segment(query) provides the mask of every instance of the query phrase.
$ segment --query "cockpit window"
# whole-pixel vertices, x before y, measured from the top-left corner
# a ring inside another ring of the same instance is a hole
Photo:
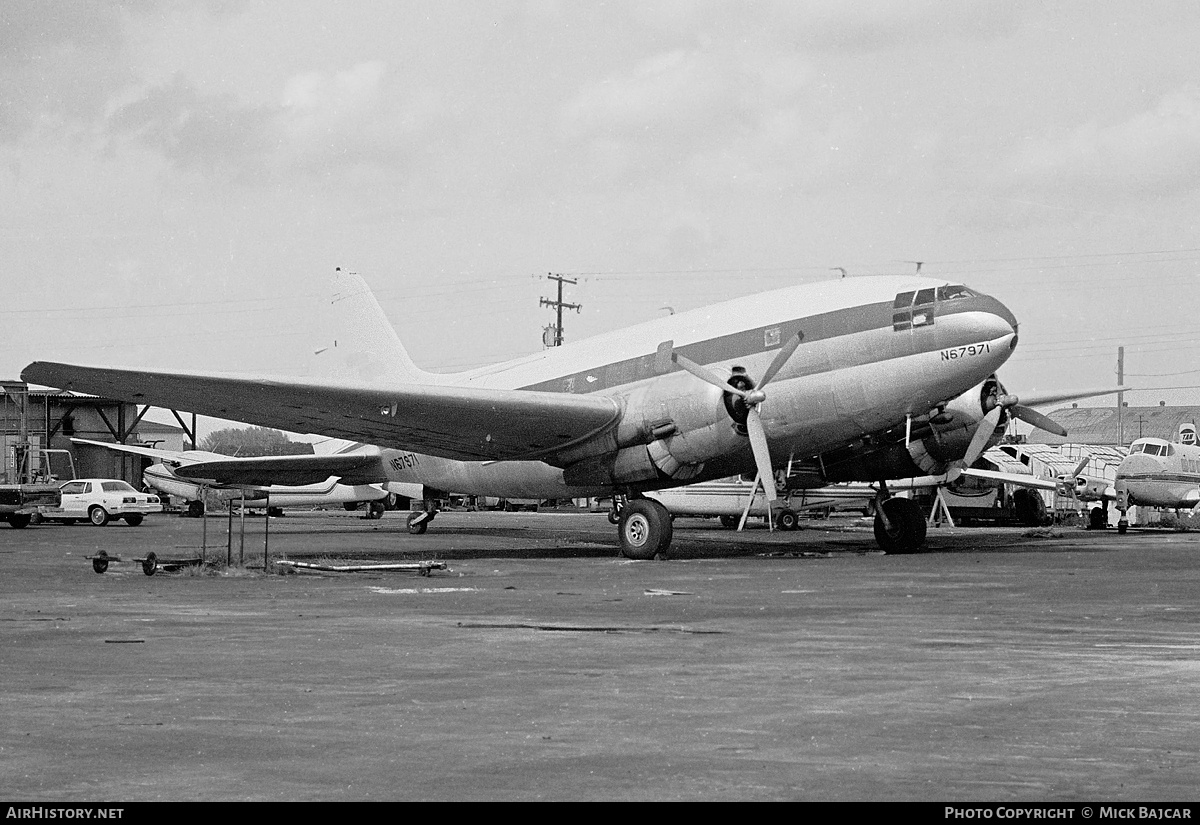
[[[896,295],[894,302],[894,309],[899,309],[911,307],[915,292],[903,292]]]
[[[915,304],[917,305],[930,304],[934,302],[935,296],[935,288],[927,288],[921,290],[916,293]]]
[[[937,300],[944,301],[963,298],[974,297],[974,293],[963,285],[949,285],[937,288]]]

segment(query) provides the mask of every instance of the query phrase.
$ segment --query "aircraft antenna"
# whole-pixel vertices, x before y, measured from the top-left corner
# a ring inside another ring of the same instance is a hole
[[[542,342],[547,346],[561,346],[564,340],[563,323],[563,309],[573,309],[578,313],[581,308],[581,304],[567,303],[563,302],[563,283],[577,285],[577,281],[560,275],[548,274],[548,279],[557,281],[557,300],[552,300],[541,296],[538,305],[554,307],[556,311],[556,322],[554,326],[545,328]],[[553,338],[551,343],[549,333],[553,329]]]

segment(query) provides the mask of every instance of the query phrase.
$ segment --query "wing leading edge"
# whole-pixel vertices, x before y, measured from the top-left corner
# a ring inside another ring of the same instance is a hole
[[[537,460],[603,432],[617,423],[622,409],[616,400],[606,396],[389,383],[376,385],[353,382],[115,369],[36,361],[22,370],[23,381],[302,433],[316,433],[466,461]]]

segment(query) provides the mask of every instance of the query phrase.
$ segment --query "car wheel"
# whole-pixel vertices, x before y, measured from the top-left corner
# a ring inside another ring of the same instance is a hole
[[[89,519],[92,524],[96,526],[105,526],[109,520],[109,514],[100,506],[93,506],[89,511]]]
[[[143,514],[131,514],[124,516],[124,519],[129,526],[134,527],[138,526],[143,523]]]

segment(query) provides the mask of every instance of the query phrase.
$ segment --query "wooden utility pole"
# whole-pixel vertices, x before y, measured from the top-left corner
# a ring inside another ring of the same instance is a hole
[[[540,306],[550,306],[556,308],[556,323],[554,327],[553,343],[548,343],[547,346],[561,346],[564,340],[562,315],[564,308],[573,309],[578,313],[581,308],[581,304],[563,303],[563,283],[575,285],[577,281],[553,274],[547,274],[548,279],[557,281],[557,300],[552,300],[544,297],[540,298]]]

